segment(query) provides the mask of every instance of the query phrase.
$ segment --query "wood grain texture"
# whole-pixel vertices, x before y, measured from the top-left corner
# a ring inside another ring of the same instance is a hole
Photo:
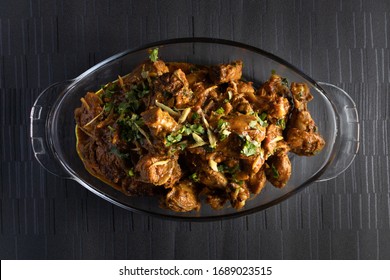
[[[389,157],[390,121],[390,55],[389,51],[390,29],[390,1],[232,1],[184,1],[86,0],[22,1],[0,0],[0,255],[1,259],[259,259],[390,259],[390,162]],[[334,180],[314,184],[286,201],[259,213],[231,220],[203,223],[167,221],[125,211],[93,195],[74,182],[60,179],[44,171],[33,157],[29,140],[29,113],[34,100],[44,88],[53,83],[73,78],[100,61],[120,51],[158,40],[193,36],[215,37],[238,41],[264,49],[287,60],[315,79],[332,83],[346,90],[356,102],[361,122],[361,144],[359,153],[350,168]]]

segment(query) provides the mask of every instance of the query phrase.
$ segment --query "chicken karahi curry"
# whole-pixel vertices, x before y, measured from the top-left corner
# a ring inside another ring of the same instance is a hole
[[[158,58],[158,48],[150,51],[149,59],[137,67],[130,73],[104,86],[98,92],[88,92],[81,100],[81,106],[75,110],[77,149],[86,169],[94,176],[130,196],[161,195],[161,206],[179,212],[199,210],[201,206],[201,198],[215,209],[222,209],[228,201],[235,209],[241,209],[249,198],[260,193],[268,181],[277,188],[284,188],[291,175],[289,152],[302,156],[313,156],[325,146],[323,138],[318,134],[316,125],[307,108],[307,104],[313,97],[305,83],[290,82],[273,72],[269,79],[257,88],[242,77],[243,62],[239,60],[224,64],[207,66],[181,62],[164,62]]]

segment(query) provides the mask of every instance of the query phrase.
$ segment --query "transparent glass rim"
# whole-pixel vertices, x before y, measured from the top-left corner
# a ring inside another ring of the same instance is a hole
[[[67,164],[62,161],[53,148],[53,152],[62,166],[71,176],[74,180],[90,191],[113,204],[132,212],[146,214],[151,216],[165,219],[189,221],[215,221],[240,217],[252,214],[266,209],[278,204],[299,192],[320,178],[330,164],[332,163],[334,147],[332,147],[332,151],[320,169],[306,181],[302,183],[296,188],[281,196],[263,205],[253,207],[253,208],[244,209],[231,213],[221,215],[209,216],[182,216],[175,212],[171,214],[157,213],[144,209],[127,205],[115,198],[97,189],[92,185],[78,177],[78,176]],[[326,93],[317,82],[290,63],[279,57],[271,53],[250,45],[230,40],[202,37],[190,37],[186,38],[180,38],[158,41],[127,50],[114,55],[102,61],[84,72],[75,78],[69,81],[69,84],[61,94],[61,97],[57,100],[57,104],[61,103],[66,96],[66,92],[70,91],[81,80],[94,72],[100,68],[116,60],[133,53],[165,45],[192,43],[217,44],[245,49],[268,58],[278,63],[287,67],[288,69],[309,82],[328,100],[334,111],[334,106],[331,100]],[[54,128],[50,126],[50,131]]]

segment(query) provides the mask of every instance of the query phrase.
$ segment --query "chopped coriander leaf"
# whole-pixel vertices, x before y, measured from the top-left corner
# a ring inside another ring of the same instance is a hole
[[[235,166],[229,169],[229,172],[232,174],[234,174],[238,172],[239,170],[240,172],[240,166],[241,165],[237,164]]]
[[[252,111],[250,114],[256,117],[257,122],[263,127],[267,127],[268,125],[267,118],[267,114],[264,112],[259,115],[258,112],[256,112]],[[251,128],[255,128],[255,126],[253,122],[251,120],[250,125]],[[252,124],[252,127],[251,126]]]
[[[154,48],[156,49],[151,50],[149,57],[149,58],[152,62],[156,62],[158,59],[158,48]]]
[[[233,178],[236,172],[240,171],[240,167],[239,164],[234,165],[233,167],[230,167],[223,163],[222,163],[218,165],[218,171],[222,173],[224,173],[233,174]]]
[[[131,168],[128,172],[128,176],[133,177],[135,174],[133,168]]]
[[[280,126],[282,129],[283,131],[286,127],[286,124],[284,119],[278,119],[276,123],[276,125]]]
[[[178,142],[178,146],[181,151],[185,150],[185,149],[187,146],[187,141],[183,141],[179,143]]]
[[[253,140],[248,136],[246,136],[244,145],[243,146],[241,152],[244,155],[250,157],[248,156],[252,156],[258,153],[258,148],[260,148],[260,143],[256,142],[258,141]]]
[[[229,124],[226,120],[220,119],[219,118],[217,126],[218,130],[222,130],[227,128],[229,125]]]
[[[166,138],[165,146],[168,147],[174,144],[175,143],[180,142],[182,138],[182,134],[172,135],[174,134],[169,134]]]
[[[107,85],[102,87],[103,90],[102,99],[111,99],[113,95],[117,92],[117,84],[113,83]]]
[[[262,121],[265,121],[267,117],[267,113],[263,112],[263,114],[262,112],[260,116],[259,116]]]
[[[262,127],[267,127],[268,125],[267,118],[267,114],[264,112],[260,114],[260,117],[256,112],[255,114],[255,118],[256,116],[257,120]]]
[[[187,124],[183,126],[180,130],[177,131],[177,134],[183,134],[183,136],[187,136],[193,133],[200,134],[204,134],[205,132],[205,130],[201,124],[192,124],[192,125],[187,123]]]
[[[129,143],[142,138],[141,137],[142,134],[139,127],[143,125],[143,120],[137,115],[136,114],[132,114],[132,116],[127,116],[117,121],[120,128],[121,134],[121,138]]]
[[[281,82],[282,84],[283,85],[287,87],[289,87],[289,82],[287,78],[282,78]]]
[[[190,127],[191,131],[196,133],[199,134],[204,134],[205,132],[205,130],[201,124],[192,124],[194,125],[190,125]]]
[[[235,177],[237,176],[233,176],[232,181],[233,182],[241,186],[244,182],[243,180],[239,180]],[[238,188],[235,190],[237,191],[240,189]]]
[[[224,164],[221,164],[217,166],[219,172],[224,173],[225,171],[228,167]]]
[[[225,129],[221,131],[220,134],[220,140],[222,141],[226,139],[231,133],[229,130]]]
[[[117,110],[119,114],[123,114],[127,112],[125,111],[127,111],[129,107],[129,103],[128,103],[123,102],[119,104],[117,108]]]
[[[106,103],[103,108],[103,109],[105,112],[109,112],[113,109],[114,105],[113,103],[109,102],[110,103]]]
[[[200,116],[199,115],[197,112],[194,112],[192,115],[192,119],[194,120],[199,119]]]
[[[231,133],[228,129],[230,123],[222,119],[219,119],[218,122],[217,127],[219,135],[220,140],[222,141],[228,137]]]
[[[214,112],[220,115],[224,114],[225,110],[221,107],[219,108]]]
[[[110,125],[107,126],[108,128],[111,132],[115,132],[115,128],[114,128]]]
[[[200,180],[197,173],[194,173],[190,175],[189,178],[195,182],[199,182]]]
[[[248,157],[256,154],[257,150],[256,144],[255,146],[252,142],[246,141],[244,145],[242,151],[241,149],[241,153]]]
[[[279,179],[279,175],[278,171],[272,163],[271,168],[273,173],[273,177],[277,179],[278,177]]]

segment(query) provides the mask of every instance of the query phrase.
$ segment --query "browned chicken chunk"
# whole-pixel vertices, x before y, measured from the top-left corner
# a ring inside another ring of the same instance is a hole
[[[210,67],[209,76],[210,74],[210,79],[216,84],[226,83],[230,81],[236,81],[241,79],[242,73],[242,65],[243,67],[242,61],[236,61],[229,64],[222,64]]]
[[[165,198],[164,205],[170,209],[177,212],[186,212],[194,210],[198,210],[200,207],[200,202],[198,198],[198,195],[196,191],[196,187],[194,185],[191,181],[180,181],[174,185],[166,195]]]
[[[313,98],[306,84],[298,83],[292,83],[291,90],[295,106],[288,124],[287,133],[286,132],[287,137],[286,141],[290,147],[292,152],[301,155],[309,156],[314,155],[323,149],[325,142],[321,136],[317,132],[317,128],[313,119],[312,118],[310,113],[307,108],[307,103]]]
[[[176,129],[178,125],[174,118],[170,116],[170,114],[169,113],[162,110],[158,107],[154,107],[154,108],[148,110],[142,113],[141,114],[142,117],[144,121],[145,125],[147,125],[151,132],[153,136],[160,137],[164,137],[167,135],[166,134],[170,133]]]
[[[175,158],[168,158],[165,156],[160,156],[147,154],[142,156],[135,167],[135,171],[139,173],[139,180],[146,183],[150,183],[157,186],[162,185],[171,185],[177,181],[178,181],[181,175],[181,170],[180,166]]]
[[[267,168],[266,169],[266,174],[267,180],[271,182],[275,187],[281,188],[286,185],[291,175],[291,163],[286,153],[279,153],[275,155],[274,155],[269,158],[268,163],[269,167]]]

